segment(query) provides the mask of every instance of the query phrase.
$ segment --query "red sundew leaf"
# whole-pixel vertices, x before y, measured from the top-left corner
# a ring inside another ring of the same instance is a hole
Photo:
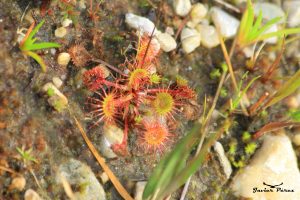
[[[291,126],[300,126],[300,123],[298,122],[292,122],[285,121],[281,122],[271,122],[262,127],[259,131],[256,132],[253,136],[254,139],[258,139],[260,137],[264,134],[268,132],[274,131],[279,129]]]

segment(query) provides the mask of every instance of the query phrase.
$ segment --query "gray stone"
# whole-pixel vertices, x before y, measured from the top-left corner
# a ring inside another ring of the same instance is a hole
[[[98,181],[96,177],[90,168],[90,167],[80,161],[73,159],[71,159],[66,162],[62,164],[59,166],[58,171],[57,178],[58,182],[61,182],[61,178],[59,177],[63,176],[67,181],[70,185],[76,185],[77,187],[81,187],[81,191],[75,192],[74,190],[74,196],[76,200],[106,200],[105,192],[102,186]]]
[[[295,200],[300,198],[300,175],[295,154],[289,138],[283,134],[279,135],[269,135],[265,136],[263,144],[260,150],[257,151],[254,156],[249,165],[240,171],[233,180],[231,188],[237,196],[241,196],[245,198],[250,198],[254,200],[283,200],[288,199]],[[270,187],[263,184],[264,183],[271,185],[275,185],[283,183],[282,185],[277,187],[283,189],[294,190],[294,192],[277,192],[276,188],[271,192],[253,192],[254,188],[257,188],[263,190],[264,188],[271,189]]]

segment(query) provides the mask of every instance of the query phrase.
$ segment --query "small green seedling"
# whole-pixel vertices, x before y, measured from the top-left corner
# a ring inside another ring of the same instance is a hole
[[[260,12],[255,21],[255,18],[253,6],[251,0],[247,0],[247,8],[242,17],[237,37],[237,43],[238,47],[243,48],[247,46],[264,40],[269,38],[276,37],[283,37],[291,34],[295,34],[300,32],[300,28],[289,28],[280,30],[275,32],[267,33],[265,32],[268,30],[273,26],[282,20],[282,17],[277,17],[270,20],[263,25],[262,23],[263,19],[262,12]]]
[[[33,51],[37,50],[51,48],[56,48],[60,47],[60,45],[56,43],[50,42],[44,42],[36,43],[37,38],[34,38],[35,35],[41,27],[44,24],[45,20],[43,20],[35,27],[34,28],[34,23],[31,25],[26,34],[24,38],[20,43],[19,47],[24,54],[31,57],[38,62],[44,72],[46,72],[47,67],[43,60],[43,58]]]
[[[32,150],[31,148],[27,150],[26,150],[23,148],[21,148],[17,147],[16,149],[19,154],[20,154],[23,161],[25,165],[29,164],[29,162],[32,162],[37,163],[36,157],[35,159],[31,154]]]

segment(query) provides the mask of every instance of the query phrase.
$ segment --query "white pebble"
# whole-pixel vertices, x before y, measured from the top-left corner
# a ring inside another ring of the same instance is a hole
[[[61,87],[63,83],[61,79],[58,77],[54,77],[53,76],[52,81],[57,88],[60,88]]]
[[[207,8],[201,3],[197,3],[193,5],[190,13],[191,19],[193,23],[197,24],[202,20],[204,19],[207,13]]]
[[[62,25],[63,27],[67,27],[72,24],[72,20],[67,18],[62,21]]]
[[[103,173],[102,172],[100,176],[102,183],[103,184],[105,184],[108,180],[109,182],[109,178],[108,175],[104,172]]]
[[[147,33],[145,34],[151,35],[155,27],[154,23],[147,18],[136,15],[132,13],[127,13],[125,16],[125,20],[126,24],[130,27],[138,30],[142,33]],[[156,29],[154,32],[154,36],[156,33]]]
[[[60,66],[65,66],[63,67],[67,66],[71,58],[69,53],[65,52],[63,52],[59,54],[57,60],[57,61]]]
[[[200,46],[201,39],[201,35],[195,29],[185,28],[184,28],[181,33],[182,48],[186,54],[190,53],[196,49],[196,48]]]
[[[42,200],[42,198],[40,197],[38,193],[37,193],[33,190],[32,189],[28,189],[28,191],[27,189],[24,196],[24,200]]]
[[[211,16],[214,23],[216,27],[220,29],[220,32],[222,36],[226,38],[230,38],[234,36],[237,33],[240,22],[234,17],[230,15],[224,11],[217,7],[213,7],[211,10]]]
[[[169,52],[175,49],[177,45],[175,40],[170,34],[166,33],[160,33],[162,34],[158,34],[156,37],[159,43],[160,43],[160,47],[161,47],[163,51],[168,52]]]
[[[293,27],[299,26],[300,24],[300,1],[298,0],[292,0],[288,1],[284,1],[283,3],[284,5],[284,9],[287,14],[288,12],[288,18],[287,23],[288,21],[288,26]]]
[[[9,190],[18,189],[16,190],[22,191],[25,187],[26,183],[26,179],[22,176],[18,177],[13,178],[13,179],[9,187]]]
[[[147,183],[148,182],[142,181],[141,182],[137,182],[135,187],[135,191],[134,200],[140,200],[144,199],[142,197],[145,187]]]
[[[293,143],[298,146],[300,146],[300,133],[296,134],[293,138]]]
[[[242,169],[233,180],[231,187],[237,197],[238,196],[255,200],[270,199],[274,200],[291,199],[299,199],[300,193],[300,175],[294,150],[289,139],[286,135],[283,134],[279,135],[266,135],[262,147],[254,155],[249,165]],[[264,183],[274,185],[283,183],[283,185],[273,188],[273,192],[253,192],[254,187],[263,191],[264,188],[271,189],[270,187],[263,184]],[[291,190],[295,192],[277,192],[278,187]]]
[[[227,179],[229,179],[232,172],[232,168],[230,163],[227,157],[226,157],[224,149],[221,143],[217,142],[214,145],[214,149],[216,152],[218,156],[218,158],[222,166]]]
[[[67,33],[67,29],[64,27],[59,27],[61,28],[57,28],[55,31],[55,36],[59,38],[63,38]]]
[[[196,26],[196,30],[200,33],[201,37],[201,43],[204,47],[208,48],[212,48],[218,46],[220,44],[220,40],[219,39],[218,34],[215,27],[213,26],[200,24]]]
[[[191,3],[190,0],[173,0],[173,6],[176,14],[183,17],[184,16],[185,16],[190,12],[192,5],[191,7]]]

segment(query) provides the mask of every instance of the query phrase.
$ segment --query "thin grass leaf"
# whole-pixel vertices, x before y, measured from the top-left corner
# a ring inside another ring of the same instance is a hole
[[[267,33],[260,36],[259,36],[258,40],[261,40],[259,41],[263,40],[273,37],[278,36],[276,37],[281,37],[285,35],[286,36],[293,34],[295,34],[300,33],[300,28],[289,28],[291,29],[286,29],[280,30],[276,32]]]
[[[246,93],[250,87],[254,82],[255,81],[259,78],[261,77],[259,76],[255,77],[254,77],[241,92],[240,91],[237,97],[233,102],[231,107],[231,111],[235,110],[240,103],[241,100]],[[240,87],[239,85],[239,89],[241,89]],[[241,80],[240,85],[242,82]]]
[[[31,51],[33,50],[37,50],[49,48],[59,48],[60,46],[59,44],[50,42],[44,42],[40,43],[36,43],[28,47],[27,49]]]
[[[30,33],[28,37],[27,41],[31,41],[33,37],[34,35],[35,37],[35,35],[39,30],[45,22],[44,18]]]
[[[285,82],[283,86],[274,94],[264,106],[264,110],[265,109],[270,106],[277,103],[278,102],[282,100],[293,93],[294,92],[300,87],[300,70],[298,70],[289,80]]]
[[[275,18],[274,18],[269,21],[261,27],[260,27],[256,33],[251,33],[251,36],[249,38],[249,42],[253,41],[257,41],[254,39],[259,38],[259,36],[268,30],[283,18],[281,17],[277,17]]]
[[[207,156],[210,149],[214,143],[224,132],[228,130],[232,123],[232,122],[228,117],[224,123],[222,127],[216,132],[211,135],[206,141],[199,154],[190,161],[189,161],[184,170],[182,170],[179,174],[174,177],[173,176],[173,181],[171,183],[165,190],[158,199],[162,199],[170,194],[175,191],[185,183],[187,179],[199,169],[202,165],[206,159]]]
[[[42,58],[42,57],[35,53],[31,51],[27,51],[23,53],[25,53],[25,54],[33,58],[41,67],[43,72],[46,72],[47,68],[47,67]]]

